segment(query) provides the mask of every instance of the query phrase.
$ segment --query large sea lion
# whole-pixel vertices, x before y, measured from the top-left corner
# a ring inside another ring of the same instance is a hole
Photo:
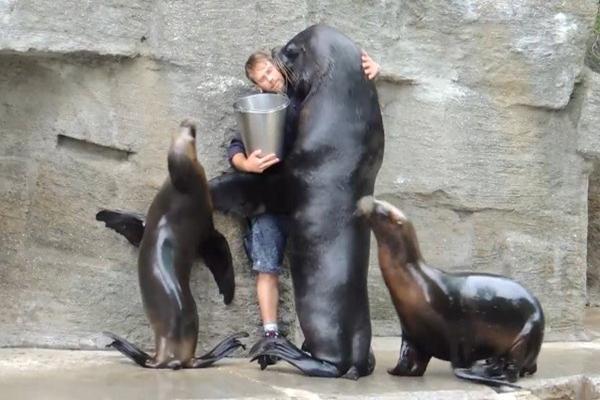
[[[212,206],[204,171],[196,156],[196,129],[194,124],[184,121],[178,134],[174,135],[168,154],[168,164],[169,176],[155,197],[144,220],[137,215],[105,210],[99,212],[96,218],[124,235],[134,245],[140,245],[138,264],[139,281],[144,308],[154,333],[156,354],[152,357],[125,340],[111,333],[104,333],[113,339],[111,345],[143,367],[154,368],[200,368],[208,366],[229,354],[242,345],[238,339],[248,334],[240,333],[226,338],[207,354],[195,358],[195,353],[199,326],[197,310],[189,285],[191,267],[197,258],[201,257],[213,274],[226,305],[232,301],[235,287],[231,254],[226,239],[213,227]]]
[[[534,295],[517,282],[503,276],[479,273],[448,273],[429,266],[423,260],[413,225],[401,211],[388,203],[365,197],[359,201],[357,213],[366,219],[374,232],[377,242],[380,268],[402,325],[402,342],[399,360],[395,368],[388,371],[391,375],[410,376],[423,376],[431,357],[450,361],[455,374],[461,378],[492,385],[509,385],[522,376],[535,373],[537,369],[537,359],[542,343],[544,331],[544,315],[540,304]]]
[[[264,355],[279,356],[310,376],[356,378],[370,374],[373,370],[375,361],[371,351],[371,330],[367,289],[367,275],[369,252],[369,230],[365,221],[352,216],[359,198],[373,193],[375,179],[382,162],[384,146],[384,132],[376,88],[362,72],[360,48],[342,33],[328,26],[315,25],[298,34],[275,55],[275,60],[288,78],[288,95],[291,101],[286,124],[291,124],[297,135],[287,156],[279,167],[279,171],[265,176],[237,173],[222,176],[209,181],[215,209],[243,214],[261,211],[282,212],[291,216],[288,244],[288,251],[294,290],[296,311],[305,340],[302,351],[284,338],[266,338],[253,347],[250,353],[254,360]]]

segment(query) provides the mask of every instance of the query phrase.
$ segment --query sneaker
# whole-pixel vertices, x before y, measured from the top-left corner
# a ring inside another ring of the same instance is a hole
[[[280,335],[278,331],[273,330],[271,331],[272,330],[264,332],[264,337],[267,338],[278,338]]]

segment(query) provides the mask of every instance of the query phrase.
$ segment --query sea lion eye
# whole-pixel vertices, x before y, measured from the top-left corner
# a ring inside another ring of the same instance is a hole
[[[301,49],[296,45],[294,43],[290,43],[284,50],[285,55],[291,60],[295,59],[299,54]]]

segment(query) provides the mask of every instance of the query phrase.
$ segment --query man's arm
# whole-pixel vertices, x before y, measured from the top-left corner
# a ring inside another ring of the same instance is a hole
[[[262,157],[262,150],[256,150],[247,157],[243,151],[235,153],[230,159],[231,165],[237,170],[243,172],[261,173],[265,170],[279,161],[279,160],[274,153]]]
[[[405,85],[412,85],[416,84],[415,79],[404,76],[387,70],[383,72],[380,65],[373,60],[366,52],[367,51],[362,50],[362,63],[363,71],[369,80],[376,79],[379,81],[384,81],[391,82],[396,84]]]

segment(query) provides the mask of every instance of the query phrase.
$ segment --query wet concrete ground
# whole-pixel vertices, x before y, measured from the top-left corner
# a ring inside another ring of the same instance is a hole
[[[401,378],[388,375],[385,370],[396,364],[401,338],[374,338],[373,346],[376,354],[377,366],[373,374],[357,381],[305,377],[292,367],[282,362],[263,371],[243,358],[227,359],[208,369],[175,371],[161,370],[149,370],[138,367],[115,351],[76,351],[33,349],[0,349],[0,399],[401,399],[529,399],[600,399],[600,340],[595,334],[600,333],[600,314],[592,316],[590,333],[594,340],[587,342],[545,343],[538,361],[539,370],[535,375],[518,381],[528,391],[499,393],[490,388],[459,380],[453,376],[448,363],[433,359],[424,377],[416,378]]]

